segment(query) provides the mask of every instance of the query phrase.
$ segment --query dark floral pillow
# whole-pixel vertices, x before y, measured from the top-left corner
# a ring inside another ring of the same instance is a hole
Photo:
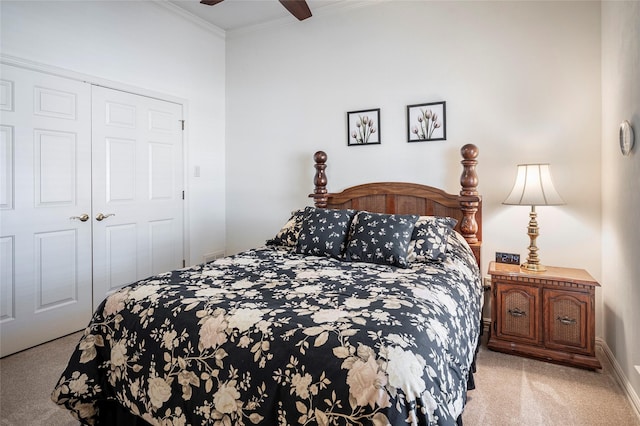
[[[267,240],[266,245],[275,245],[289,247],[296,247],[303,220],[308,209],[313,209],[313,207],[305,207],[307,208],[293,211],[290,218],[273,239]]]
[[[355,215],[351,228],[351,232],[347,246],[346,255],[347,260],[390,265],[406,268],[408,264],[406,257],[414,226],[419,216],[415,215],[401,215],[374,213],[360,211]]]
[[[442,261],[446,256],[448,241],[449,236],[457,223],[456,219],[449,217],[425,216],[420,216],[415,226],[407,257],[408,262],[416,262]]]
[[[355,214],[355,210],[340,210],[316,208],[312,208],[306,211],[297,243],[296,252],[309,255],[334,257],[335,258],[342,258],[348,236],[349,227],[351,220]]]

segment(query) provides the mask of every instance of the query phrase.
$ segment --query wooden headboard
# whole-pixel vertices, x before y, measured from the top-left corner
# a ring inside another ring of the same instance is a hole
[[[458,220],[456,230],[464,237],[471,247],[480,267],[480,252],[482,237],[482,200],[477,191],[478,179],[476,171],[478,148],[472,144],[466,144],[461,149],[462,161],[461,190],[459,194],[450,194],[440,189],[421,184],[400,182],[386,182],[368,183],[351,187],[337,193],[328,193],[327,188],[326,166],[327,156],[325,152],[319,151],[314,154],[315,167],[316,171],[314,179],[315,191],[310,195],[314,200],[315,206],[321,208],[366,210],[371,212],[395,214],[411,214],[454,217]]]

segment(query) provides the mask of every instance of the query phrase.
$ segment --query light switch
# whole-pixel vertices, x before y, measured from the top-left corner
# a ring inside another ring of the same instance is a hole
[[[200,167],[201,166],[198,165],[194,166],[194,177],[200,177]]]

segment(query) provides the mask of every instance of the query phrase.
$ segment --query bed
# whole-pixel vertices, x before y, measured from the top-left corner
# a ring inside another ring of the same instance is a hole
[[[335,193],[327,192],[326,153],[315,153],[314,205],[296,210],[275,237],[260,247],[208,263],[153,276],[125,287],[106,298],[96,310],[53,391],[51,400],[67,409],[83,424],[134,425],[203,425],[298,424],[343,425],[460,424],[481,330],[482,287],[479,270],[481,238],[481,199],[477,192],[477,147],[469,144],[462,147],[461,194],[451,194],[425,185],[387,182],[363,184]]]

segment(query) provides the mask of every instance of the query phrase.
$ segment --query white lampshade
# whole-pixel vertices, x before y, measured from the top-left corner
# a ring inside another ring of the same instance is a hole
[[[553,185],[550,171],[549,164],[518,164],[516,180],[510,194],[503,203],[506,205],[527,205],[531,206],[550,205],[560,205],[565,204]]]

